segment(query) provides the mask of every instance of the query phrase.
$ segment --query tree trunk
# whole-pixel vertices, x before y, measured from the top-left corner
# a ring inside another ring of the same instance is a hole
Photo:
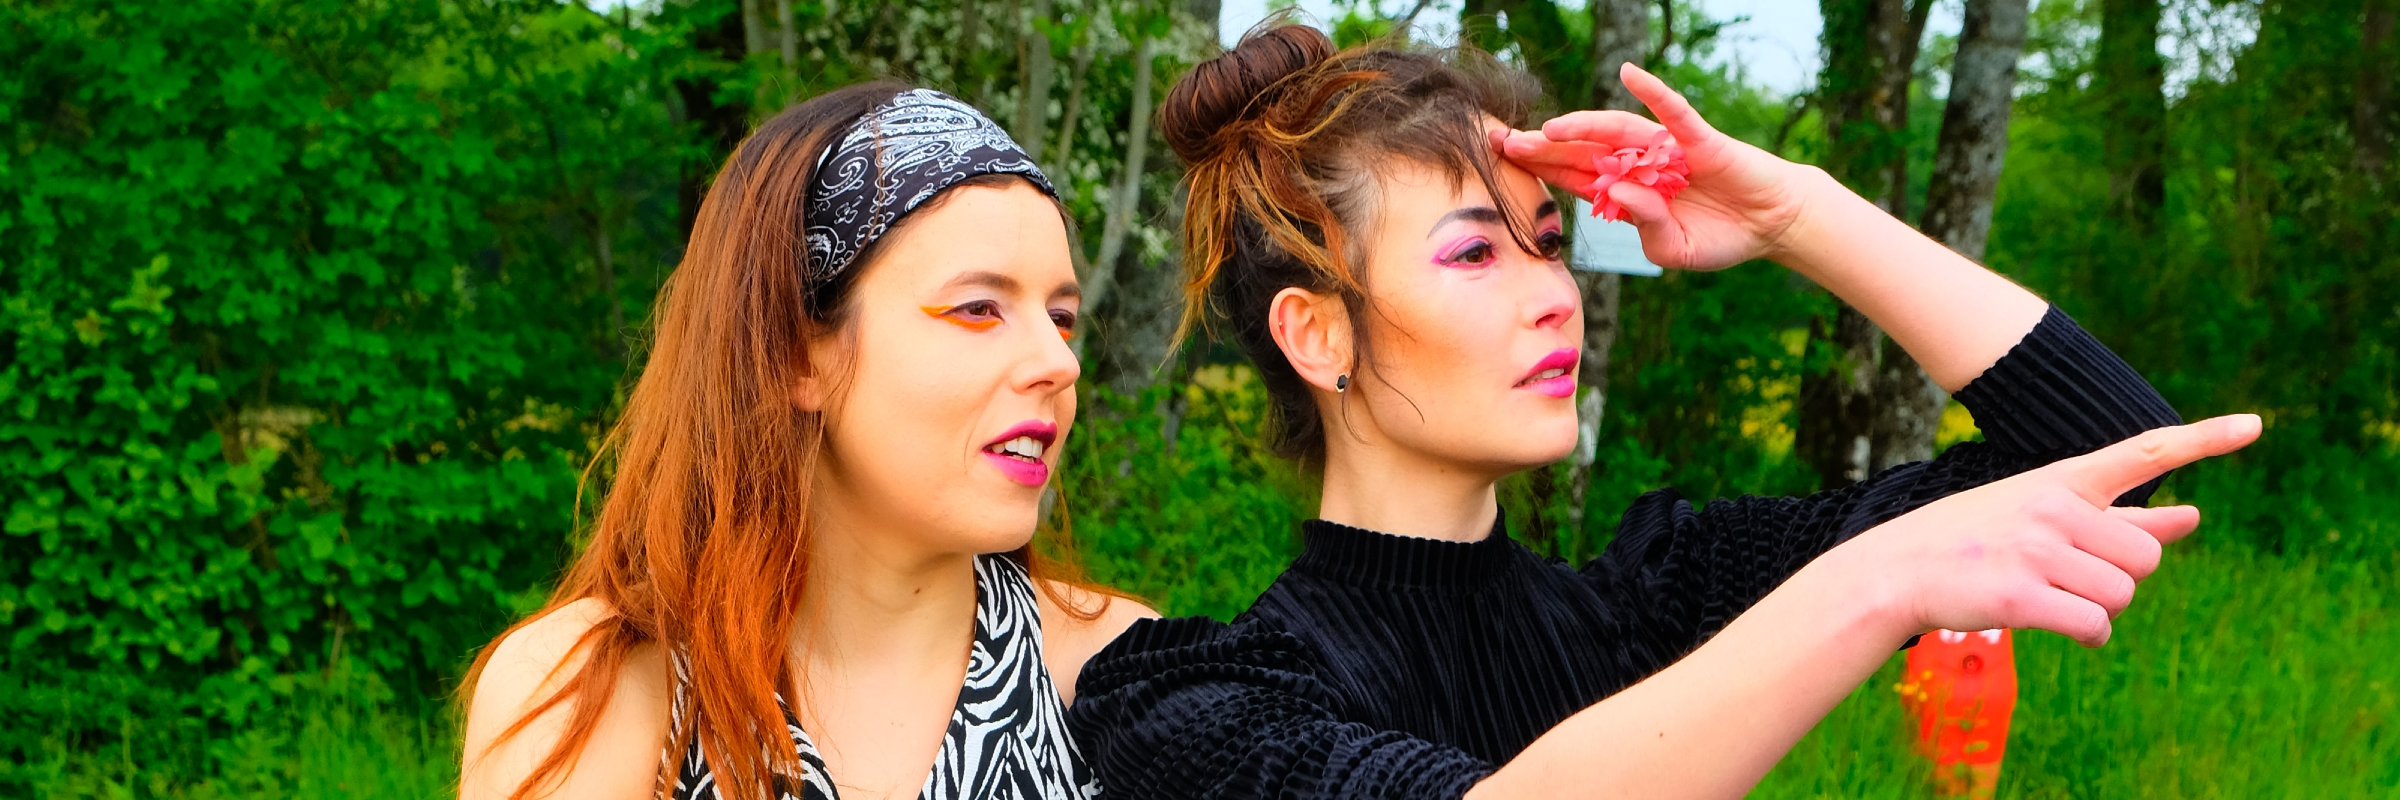
[[[1043,168],[1052,174],[1062,175],[1073,145],[1088,85],[1088,71],[1096,45],[1088,43],[1076,49],[1074,64],[1071,71],[1069,96],[1063,110],[1060,133],[1050,150],[1050,158]],[[1071,190],[1068,182],[1062,181],[1059,185],[1063,195]]]
[[[1982,259],[2005,154],[2016,72],[2027,28],[2028,0],[1969,0],[1966,7],[1921,230],[1970,259]],[[1931,457],[1947,396],[1903,349],[1886,339],[1883,343],[1874,402],[1876,413],[1869,448],[1869,469],[1876,471]]]
[[[1025,51],[1022,84],[1012,132],[1018,142],[1031,144],[1037,148],[1046,140],[1047,107],[1054,63],[1051,40],[1034,21],[1046,23],[1052,20],[1052,0],[1034,0],[1031,17],[1027,22],[1021,41]]]
[[[1981,260],[1985,252],[1996,189],[2003,167],[2018,66],[2027,30],[2028,0],[1969,0],[1966,7],[1923,220],[1919,226],[1926,234],[1971,259]]]
[[[1098,256],[1091,264],[1092,276],[1085,282],[1083,302],[1085,307],[1097,310],[1107,302],[1118,264],[1139,200],[1140,181],[1146,164],[1152,103],[1152,67],[1155,39],[1144,34],[1135,41],[1133,103],[1129,112],[1127,148],[1109,203]]]
[[[1590,101],[1594,108],[1641,112],[1645,109],[1624,87],[1619,77],[1619,68],[1626,63],[1640,64],[1649,37],[1647,4],[1641,0],[1590,0],[1589,9],[1592,19],[1592,58],[1593,70]]]
[[[1833,176],[1896,216],[1904,211],[1907,186],[1905,151],[1908,87],[1931,0],[1820,0],[1826,61],[1816,99],[1830,142],[1825,167]],[[1811,322],[1812,347],[1830,347],[1838,354],[1833,369],[1803,376],[1794,452],[1818,474],[1822,488],[1834,488],[1864,479],[1874,467],[1873,440],[1878,425],[1900,432],[1921,423],[1921,401],[1881,419],[1876,401],[1887,349],[1882,331],[1849,304],[1838,302],[1833,320]],[[1888,382],[1896,396],[1916,396],[1902,390],[1910,373],[1922,374],[1913,363],[1893,366],[1895,378]]]
[[[1906,187],[1905,158],[1908,89],[1923,28],[1930,12],[1930,0],[1821,0],[1826,65],[1820,74],[1818,101],[1830,144],[1825,169],[1863,196],[1896,215],[1903,210]]]
[[[740,0],[740,20],[743,30],[745,46],[744,53],[745,57],[768,51],[768,32],[765,28],[759,5],[760,0]]]
[[[2157,49],[2161,15],[2160,0],[2101,0],[2102,21],[2096,79],[2108,121],[2103,132],[2103,158],[2110,175],[2110,209],[2115,219],[2139,237],[2155,232],[2164,201],[2165,101],[2163,80],[2164,60]]]
[[[782,64],[787,80],[796,79],[799,54],[798,45],[798,37],[791,0],[776,0],[777,36]]]
[[[1575,277],[1585,318],[1579,372],[1582,388],[1577,403],[1578,443],[1570,461],[1567,490],[1570,498],[1565,535],[1582,538],[1588,492],[1608,392],[1612,350],[1620,325],[1622,276],[1611,272],[1577,272]],[[1594,108],[1642,112],[1643,106],[1625,88],[1618,74],[1624,63],[1640,65],[1648,39],[1648,8],[1644,0],[1590,0],[1593,69],[1590,100]],[[1577,224],[1612,224],[1590,219],[1579,219]]]
[[[2393,142],[2390,122],[2392,114],[2391,98],[2393,74],[2400,71],[2400,51],[2394,40],[2396,7],[2400,7],[2400,0],[2369,0],[2362,22],[2360,60],[2355,89],[2352,132],[2354,165],[2360,174],[2373,178],[2381,178],[2389,164]]]

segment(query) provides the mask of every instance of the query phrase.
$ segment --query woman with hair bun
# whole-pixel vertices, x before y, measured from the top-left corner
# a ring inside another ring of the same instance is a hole
[[[686,256],[661,291],[647,364],[603,450],[609,487],[588,542],[547,606],[497,637],[470,670],[461,798],[927,798],[1090,799],[1099,789],[1063,721],[1081,662],[1148,609],[1074,580],[1072,566],[1037,558],[1032,546],[1041,499],[1074,416],[1078,363],[1068,347],[1079,298],[1063,211],[1047,178],[1007,135],[972,107],[936,92],[881,82],[833,91],[780,113],[741,143],[708,190]]]
[[[1717,133],[1657,79],[1629,67],[1625,81],[1665,124],[1618,112],[1580,112],[1521,133],[1529,82],[1485,56],[1335,48],[1313,28],[1265,26],[1177,82],[1161,107],[1161,132],[1188,165],[1186,330],[1208,315],[1245,351],[1273,399],[1275,446],[1322,472],[1321,518],[1302,523],[1302,552],[1252,607],[1229,625],[1201,618],[1139,621],[1086,665],[1069,717],[1080,744],[1110,791],[1141,798],[1735,797],[1747,791],[1804,732],[1914,635],[1932,629],[2045,628],[2097,647],[2169,542],[2198,524],[2194,508],[2132,509],[2168,468],[2245,445],[2259,431],[2255,416],[2184,425],[2146,381],[2053,306],[1904,226],[1824,176]],[[1987,439],[1811,497],[1718,499],[1697,507],[1667,489],[1637,499],[1603,554],[1584,566],[1544,561],[1505,535],[1494,487],[1503,476],[1563,459],[1577,441],[1574,395],[1583,317],[1561,255],[1560,212],[1542,185],[1603,186],[1593,157],[1657,142],[1664,129],[1685,153],[1690,185],[1671,201],[1638,180],[1605,187],[1605,198],[1639,227],[1650,259],[1673,268],[1714,269],[1767,256],[1820,283],[1874,319],[1974,414]]]

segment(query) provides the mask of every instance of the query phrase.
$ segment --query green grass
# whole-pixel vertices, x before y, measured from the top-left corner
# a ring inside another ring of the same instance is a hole
[[[2108,648],[2088,651],[2056,636],[2031,632],[2017,639],[2021,691],[2000,791],[2003,798],[2400,798],[2400,608],[2400,555],[2368,563],[2268,556],[2223,545],[2175,547],[2159,575],[2145,585]],[[189,776],[144,769],[139,753],[53,748],[37,768],[36,797],[156,797],[437,798],[454,793],[456,742],[448,713],[410,713],[358,698],[375,694],[328,683],[299,693],[290,709],[228,739],[207,743],[213,775]],[[1898,659],[1841,705],[1779,765],[1753,795],[1762,798],[1905,798],[1921,796],[1922,764],[1906,747],[1894,697]]]
[[[2025,633],[2017,639],[2020,694],[1999,791],[2002,798],[2400,798],[2400,608],[2400,557],[2367,564],[2265,556],[2234,547],[2173,547],[2161,572],[2143,586],[2106,648],[2090,651],[2054,634]],[[1773,771],[1753,796],[1763,798],[1918,797],[1924,766],[1906,747],[1894,686],[1899,659],[1842,704]]]
[[[300,688],[287,705],[263,713],[256,724],[224,738],[197,743],[152,741],[132,726],[120,745],[84,751],[53,738],[32,771],[30,798],[343,798],[347,800],[421,800],[456,796],[457,756],[456,727],[448,712],[403,711],[399,704],[364,699],[389,694],[375,684],[335,679]],[[180,774],[175,765],[196,760],[209,765],[202,775]],[[185,757],[157,758],[161,752]]]

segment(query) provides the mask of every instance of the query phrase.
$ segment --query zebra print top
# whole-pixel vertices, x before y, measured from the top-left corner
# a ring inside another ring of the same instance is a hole
[[[976,625],[966,678],[936,759],[919,796],[920,800],[1090,800],[1101,795],[1098,783],[1066,731],[1062,701],[1043,663],[1039,610],[1031,581],[1024,568],[1006,555],[980,555],[975,562],[977,589]],[[780,800],[839,800],[820,754],[787,706],[784,721],[806,771],[798,786],[778,786]],[[719,800],[717,787],[695,736],[674,773],[671,800]],[[673,731],[687,731],[689,670],[679,657],[672,709]]]

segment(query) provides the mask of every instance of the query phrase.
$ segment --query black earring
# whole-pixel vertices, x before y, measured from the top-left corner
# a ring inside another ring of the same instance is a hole
[[[1349,383],[1347,374],[1337,375],[1335,383],[1337,393],[1345,392]]]

